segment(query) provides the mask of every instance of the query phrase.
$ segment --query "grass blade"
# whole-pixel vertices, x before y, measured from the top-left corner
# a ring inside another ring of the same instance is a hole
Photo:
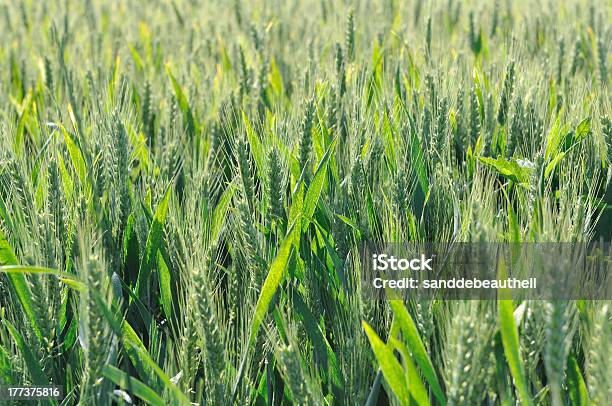
[[[409,404],[410,396],[404,370],[390,348],[383,342],[373,329],[369,326],[367,322],[362,321],[362,325],[368,338],[375,356],[379,364],[384,377],[393,392],[401,404],[405,405]]]
[[[148,298],[148,284],[149,278],[153,265],[157,258],[157,253],[162,244],[163,229],[166,219],[171,191],[169,186],[156,210],[149,230],[145,247],[145,252],[141,261],[138,278],[137,287],[138,296],[142,298],[144,293]]]
[[[86,174],[87,173],[85,160],[83,157],[82,151],[74,141],[64,126],[60,124],[59,126],[64,137],[64,140],[77,175],[80,181],[83,186],[85,184]]]
[[[423,344],[415,324],[401,300],[391,300],[390,304],[395,316],[395,320],[398,324],[401,330],[404,340],[406,340],[408,348],[411,352],[416,362],[420,367],[425,378],[431,386],[433,394],[441,405],[446,404],[446,400],[436,374],[435,370]]]
[[[567,370],[567,382],[571,404],[581,406],[586,406],[591,404],[588,394],[586,385],[579,367],[574,356],[570,355],[568,359]]]
[[[430,404],[428,397],[428,393],[414,364],[407,348],[402,342],[392,337],[390,337],[389,341],[391,345],[401,353],[406,367],[406,379],[408,384],[408,388],[412,399],[420,406],[429,406]]]
[[[256,305],[249,339],[249,343],[253,343],[256,337],[262,322],[268,310],[268,307],[282,280],[282,278],[291,254],[292,240],[292,226],[285,237],[275,258],[271,264],[266,278],[263,285]]]
[[[213,211],[212,219],[211,234],[211,241],[217,241],[220,235],[224,222],[227,217],[227,212],[235,189],[234,189],[233,185],[229,185],[226,189],[221,196],[217,205]]]
[[[109,365],[105,365],[103,371],[103,375],[124,390],[134,394],[148,404],[155,406],[163,406],[166,404],[162,398],[152,389],[144,383],[113,366]]]
[[[49,381],[42,368],[39,361],[27,345],[23,337],[15,327],[4,318],[2,321],[13,338],[24,360],[30,374],[32,381],[35,385],[48,385]]]
[[[162,308],[167,319],[171,319],[172,307],[172,302],[171,279],[170,271],[162,255],[161,251],[158,251],[157,258],[157,266],[159,277],[160,300],[162,305]]]
[[[325,181],[327,170],[327,163],[331,153],[335,145],[335,139],[325,153],[318,165],[312,182],[307,191],[303,202],[302,213],[303,220],[302,229],[305,230],[309,225],[322,191]]]
[[[42,340],[42,334],[38,325],[33,301],[31,293],[25,277],[22,272],[8,272],[8,278],[20,302],[24,312],[34,332],[39,340]],[[5,266],[18,266],[17,258],[1,230],[0,231],[0,265]]]
[[[7,265],[5,266],[0,266],[0,273],[4,273],[8,274],[9,278],[16,275],[34,274],[43,275],[53,275],[59,278],[59,280],[76,290],[82,290],[86,288],[86,285],[72,274],[67,273],[48,268],[32,266],[12,265]]]
[[[518,335],[518,331],[515,323],[514,314],[513,300],[507,299],[498,300],[500,328],[502,342],[505,356],[518,393],[521,403],[525,405],[533,405],[526,378],[523,363],[520,355]]]

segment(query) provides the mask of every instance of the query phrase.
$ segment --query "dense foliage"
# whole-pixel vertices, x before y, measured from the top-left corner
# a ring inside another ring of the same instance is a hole
[[[65,404],[145,403],[150,404],[447,404],[607,404],[612,397],[612,309],[607,301],[372,301],[361,294],[359,247],[365,242],[438,241],[581,242],[610,237],[612,115],[610,84],[611,77],[612,7],[607,1],[377,1],[357,0],[243,1],[154,0],[145,2],[52,0],[22,0],[0,4],[0,385],[63,385]]]

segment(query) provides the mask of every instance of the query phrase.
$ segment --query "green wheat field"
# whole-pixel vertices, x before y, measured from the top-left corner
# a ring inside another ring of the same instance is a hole
[[[371,242],[575,242],[612,240],[612,2],[608,0],[529,1],[389,0],[200,1],[4,0],[0,2],[0,386],[62,386],[63,398],[38,401],[46,405],[250,405],[609,405],[612,400],[612,308],[610,300],[373,300],[362,293],[362,245]],[[5,398],[0,404],[23,404]]]

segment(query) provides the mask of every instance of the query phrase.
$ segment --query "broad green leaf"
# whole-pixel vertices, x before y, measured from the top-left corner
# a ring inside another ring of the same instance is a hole
[[[561,118],[562,110],[557,115],[556,119],[549,132],[547,136],[545,154],[545,159],[548,160],[559,151],[563,137],[568,131],[570,127],[569,124],[561,124]]]
[[[315,145],[319,144],[318,145],[317,149],[321,149],[316,151],[317,155],[317,159],[321,160],[325,152],[333,140],[330,139],[330,132],[326,124],[326,115],[324,111],[319,107],[317,110],[317,118],[318,124],[315,129],[315,134],[319,135],[319,137],[315,137],[316,141]]]
[[[121,327],[122,331],[122,335],[123,351],[128,357],[138,373],[141,379],[150,380],[151,378],[151,370],[146,365],[147,363],[142,360],[142,354],[148,354],[144,345],[134,330],[128,322],[124,320]],[[137,352],[135,348],[139,348],[143,351]]]
[[[1,230],[0,231],[0,265],[17,265],[18,262],[16,256],[13,251]]]
[[[376,43],[373,49],[372,54],[372,72],[365,90],[366,92],[367,107],[369,108],[373,99],[376,94],[377,96],[381,87],[381,78],[383,66],[384,49],[381,49],[377,43]]]
[[[389,343],[402,354],[406,368],[406,379],[408,384],[408,388],[413,400],[420,406],[429,406],[430,404],[427,391],[413,362],[407,347],[400,341],[390,336]]]
[[[151,154],[147,146],[147,142],[145,135],[142,131],[137,131],[137,129],[130,121],[125,123],[126,130],[130,144],[134,147],[131,155],[133,160],[135,160],[141,168],[146,171],[151,167],[155,167],[154,163],[152,164]]]
[[[280,97],[280,96],[284,95],[284,83],[281,72],[278,67],[274,58],[272,58],[270,65],[270,85],[275,94]]]
[[[495,159],[490,157],[481,157],[478,158],[481,162],[494,168],[499,173],[505,177],[516,183],[524,183],[528,181],[533,167],[526,165],[521,165],[517,160],[510,160],[500,157]]]
[[[234,191],[234,186],[230,184],[226,189],[221,196],[218,203],[213,212],[212,218],[211,233],[211,241],[217,241],[220,235],[224,222],[227,217],[227,213]]]
[[[130,394],[134,394],[148,404],[155,406],[164,406],[166,403],[156,392],[144,383],[111,365],[105,365],[103,369],[103,374],[104,376],[122,389]]]
[[[144,71],[144,63],[139,53],[135,47],[131,44],[128,44],[128,48],[135,63],[137,68],[141,71]]]
[[[66,197],[69,202],[73,195],[74,188],[72,179],[69,174],[64,163],[64,161],[60,154],[58,153],[57,158],[59,170],[62,182],[62,187]]]
[[[361,231],[357,223],[349,218],[340,214],[337,214],[336,212],[336,216],[341,220],[352,228],[353,228],[353,230],[360,234],[362,232]]]
[[[511,377],[508,372],[507,364],[504,353],[503,345],[500,332],[498,330],[494,335],[493,341],[494,343],[495,368],[497,393],[500,400],[500,405],[505,406],[515,406],[517,402],[514,400],[512,384],[511,383]]]
[[[574,138],[575,142],[579,142],[586,138],[590,133],[591,131],[591,121],[590,117],[584,119],[580,122],[576,128]]]
[[[20,302],[24,312],[35,334],[39,340],[42,340],[42,334],[37,322],[34,304],[33,302],[31,293],[24,274],[20,272],[8,272],[8,278]],[[1,230],[0,231],[0,265],[5,266],[17,266],[18,264],[17,258]]]
[[[182,88],[174,76],[169,65],[165,65],[166,72],[170,80],[180,109],[183,113],[189,109],[189,101]]]
[[[513,303],[511,299],[500,299],[498,303],[501,337],[505,356],[519,396],[521,403],[525,405],[532,405],[533,403],[531,395],[525,374],[523,362],[520,355],[520,350],[517,325],[515,324]]]
[[[506,188],[501,188],[506,199],[506,204],[508,215],[508,224],[510,236],[510,241],[514,243],[519,243],[521,240],[520,226],[511,201],[510,200],[508,194],[505,189]]]
[[[579,406],[587,406],[591,404],[590,402],[586,385],[579,367],[574,356],[570,355],[568,359],[567,368],[567,382],[571,404]]]
[[[140,247],[135,228],[135,223],[136,219],[133,213],[128,216],[126,228],[124,232],[123,251],[123,257],[125,273],[124,277],[131,286],[136,283],[138,273],[140,257]]]
[[[314,153],[315,158],[318,160],[322,159],[324,153],[325,137],[324,131],[326,132],[325,125],[321,123],[323,114],[318,106],[316,106],[313,121],[315,121],[315,118],[318,125],[313,125],[311,130],[312,138],[312,146]]]
[[[511,242],[517,243],[521,241],[521,237],[520,228],[517,219],[517,217],[511,204],[510,203],[507,205],[508,211],[508,218],[510,233],[511,239],[510,237]]]
[[[86,288],[85,284],[76,278],[75,275],[49,268],[33,266],[11,265],[0,266],[0,273],[5,273],[9,275],[9,278],[14,275],[21,274],[21,275],[30,274],[44,274],[57,276],[61,281],[77,290],[82,290]]]
[[[304,180],[304,172],[302,172],[302,176],[299,178],[291,197],[291,205],[289,211],[288,224],[292,225],[297,224],[297,225],[293,230],[293,235],[292,239],[297,253],[299,253],[301,235],[302,229],[300,219],[303,214],[304,197],[305,193],[304,190],[305,188],[303,178]]]
[[[112,100],[114,97],[115,90],[121,64],[121,58],[119,53],[117,53],[113,66],[112,73],[111,77],[109,78],[108,89],[109,98]]]
[[[157,377],[158,377],[165,387],[172,395],[173,400],[172,404],[191,406],[190,402],[186,395],[177,387],[157,364],[153,360],[145,349],[141,346],[137,344],[133,344],[132,342],[127,342],[128,345],[132,346],[135,352],[144,365],[154,372]]]
[[[81,291],[87,288],[85,286],[83,283],[75,281],[74,279],[65,278],[63,277],[59,277],[59,280],[67,286],[71,288],[76,291]]]
[[[26,123],[30,117],[31,111],[32,102],[33,102],[32,92],[30,89],[27,93],[18,111],[19,117],[15,134],[14,138],[15,142],[14,144],[17,151],[21,151],[24,144],[24,135],[26,132]]]
[[[145,252],[140,265],[137,287],[138,296],[142,297],[143,292],[146,292],[148,288],[148,283],[152,267],[157,258],[157,252],[160,248],[162,244],[163,230],[166,218],[171,190],[169,186],[164,196],[158,206],[155,213],[149,230],[145,247]]]
[[[255,340],[260,327],[268,310],[268,307],[281,282],[288,262],[291,254],[292,240],[292,225],[281,245],[276,257],[272,262],[267,276],[262,287],[255,309],[250,334],[249,343],[252,344]]]
[[[70,320],[70,324],[66,327],[65,334],[62,342],[61,343],[61,347],[62,351],[70,351],[73,347],[77,340],[78,332],[78,321],[74,318]]]
[[[318,165],[312,182],[309,187],[305,197],[302,209],[302,227],[304,231],[310,223],[323,188],[325,181],[327,170],[327,163],[335,145],[335,139],[325,153]]]
[[[185,93],[180,85],[173,75],[169,65],[166,65],[166,72],[170,80],[177,99],[178,103],[180,109],[183,114],[186,121],[187,129],[191,136],[195,135],[198,129],[198,126],[196,122],[188,99]]]
[[[558,154],[567,152],[582,141],[587,138],[590,133],[591,133],[590,118],[586,118],[580,122],[574,131],[568,132],[563,139],[563,143],[560,146],[562,150]]]
[[[395,317],[394,319],[397,323],[402,332],[403,338],[406,342],[409,349],[415,361],[419,366],[423,375],[431,387],[433,393],[436,398],[442,405],[446,404],[446,400],[444,396],[443,391],[439,382],[433,365],[427,354],[425,347],[419,335],[416,325],[401,300],[390,300],[390,305]]]
[[[84,185],[85,183],[87,170],[86,169],[86,164],[81,151],[77,144],[74,141],[64,126],[60,124],[59,126],[64,137],[65,143],[73,165],[80,182]]]
[[[158,250],[157,257],[157,265],[160,293],[160,297],[162,308],[167,319],[171,319],[172,303],[171,278],[169,269],[166,263],[160,250]]]
[[[368,338],[375,356],[382,371],[383,375],[389,386],[402,405],[408,405],[410,400],[410,395],[408,389],[408,384],[406,380],[405,372],[401,365],[395,356],[391,348],[384,343],[373,329],[369,326],[367,322],[362,321],[362,325]]]
[[[549,162],[545,169],[545,173],[544,176],[547,177],[552,173],[555,168],[564,157],[565,157],[566,153],[567,152],[563,151],[557,154],[554,159]]]

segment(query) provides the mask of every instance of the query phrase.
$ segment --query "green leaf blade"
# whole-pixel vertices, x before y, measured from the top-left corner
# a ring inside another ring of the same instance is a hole
[[[375,331],[371,328],[367,322],[362,321],[362,325],[365,331],[375,356],[383,373],[385,379],[401,404],[408,405],[410,401],[410,396],[404,370],[392,351],[380,338]]]

